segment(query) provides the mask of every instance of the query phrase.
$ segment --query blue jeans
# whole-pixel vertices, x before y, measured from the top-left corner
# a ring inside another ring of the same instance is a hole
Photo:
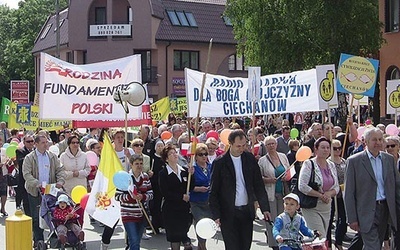
[[[129,249],[132,250],[140,250],[140,243],[142,235],[144,231],[144,220],[140,221],[142,222],[131,222],[123,223],[128,237],[129,243]]]
[[[302,250],[299,248],[292,248],[288,246],[282,246],[278,248],[281,250]]]
[[[32,218],[33,234],[34,238],[34,242],[36,243],[40,240],[44,240],[43,229],[42,230],[39,226],[39,213],[41,201],[41,198],[40,193],[37,197],[31,196],[33,195],[28,194],[28,198],[30,210],[30,213]]]

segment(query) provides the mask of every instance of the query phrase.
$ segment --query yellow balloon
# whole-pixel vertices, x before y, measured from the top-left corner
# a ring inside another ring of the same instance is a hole
[[[79,204],[82,198],[86,193],[87,195],[87,190],[84,186],[80,185],[78,185],[73,188],[71,192],[71,197],[73,201],[77,204]]]
[[[311,149],[307,146],[303,146],[301,147],[300,147],[296,153],[296,161],[301,162],[302,162],[310,158],[312,154],[312,153]]]

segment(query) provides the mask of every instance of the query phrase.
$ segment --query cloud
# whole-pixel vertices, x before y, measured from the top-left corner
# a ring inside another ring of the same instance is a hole
[[[0,5],[5,5],[9,6],[9,7],[14,9],[18,8],[18,2],[21,0],[0,0]]]

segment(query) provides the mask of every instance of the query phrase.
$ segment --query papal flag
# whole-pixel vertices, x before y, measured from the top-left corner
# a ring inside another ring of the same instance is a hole
[[[105,134],[104,137],[103,147],[101,153],[101,157],[97,173],[93,185],[86,208],[86,212],[90,214],[93,218],[106,225],[112,228],[120,217],[120,205],[114,198],[116,188],[113,182],[113,177],[115,173],[123,169],[122,165],[115,151],[107,134]]]

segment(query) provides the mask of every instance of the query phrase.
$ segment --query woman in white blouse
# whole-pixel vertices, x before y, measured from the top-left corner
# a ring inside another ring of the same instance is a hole
[[[326,237],[331,211],[331,200],[339,191],[339,187],[336,168],[333,162],[327,160],[330,154],[330,150],[331,144],[329,140],[324,137],[320,137],[314,144],[314,149],[315,157],[304,162],[300,171],[298,187],[299,191],[309,196],[319,197],[316,208],[302,208],[302,212],[307,224],[310,229],[317,230],[321,233],[322,237]],[[312,170],[312,165],[314,165],[315,175],[315,181],[319,186],[318,191],[309,186]]]
[[[264,141],[266,147],[267,153],[259,159],[258,165],[259,163],[260,168],[266,191],[268,195],[270,208],[271,217],[275,219],[278,215],[284,211],[283,206],[283,198],[284,196],[286,183],[284,183],[284,174],[289,167],[290,166],[287,158],[285,154],[277,152],[277,143],[276,139],[272,136],[267,136]],[[267,226],[268,234],[268,245],[274,249],[279,249],[276,241],[272,235],[272,227]],[[276,178],[281,176],[281,178]]]

